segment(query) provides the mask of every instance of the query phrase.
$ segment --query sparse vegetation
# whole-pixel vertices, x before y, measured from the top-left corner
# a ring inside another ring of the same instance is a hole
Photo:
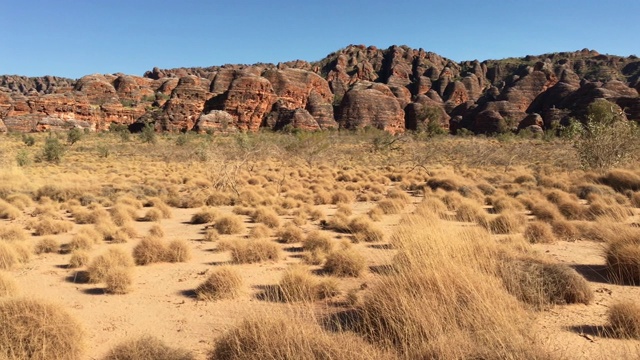
[[[217,300],[237,297],[241,289],[243,283],[242,278],[236,270],[230,267],[223,267],[213,271],[202,284],[195,289],[196,297],[201,300]]]

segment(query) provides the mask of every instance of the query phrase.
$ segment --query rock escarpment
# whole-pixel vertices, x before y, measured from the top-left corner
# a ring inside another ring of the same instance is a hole
[[[107,129],[113,124],[153,123],[158,130],[216,132],[256,131],[262,127],[274,129],[295,128],[307,130],[374,127],[394,133],[422,129],[434,124],[454,132],[463,127],[480,134],[525,129],[549,129],[572,118],[583,119],[588,105],[597,99],[603,98],[621,107],[630,120],[640,120],[640,60],[634,56],[628,57],[605,55],[589,50],[498,60],[455,62],[432,52],[401,46],[379,49],[373,46],[351,45],[314,63],[299,60],[278,64],[230,65],[202,68],[154,69],[141,76],[120,74],[106,75],[88,75],[76,80],[50,76],[35,78],[16,76],[0,76],[0,131],[50,131],[79,127],[98,131]]]

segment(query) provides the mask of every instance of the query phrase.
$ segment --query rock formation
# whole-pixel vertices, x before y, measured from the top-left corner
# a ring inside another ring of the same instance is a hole
[[[640,59],[634,56],[624,57],[605,55],[586,49],[574,52],[566,52],[497,60],[455,62],[428,51],[401,46],[379,49],[373,46],[350,45],[314,63],[298,60],[278,64],[226,65],[203,68],[153,69],[140,76],[122,74],[88,75],[76,80],[49,76],[33,78],[18,76],[0,76],[0,131],[54,131],[80,127],[95,131],[107,130],[113,124],[154,123],[157,130],[176,131],[191,130],[213,132],[256,131],[262,126],[277,130],[291,127],[308,130],[343,128],[349,129],[370,126],[397,133],[406,129],[419,130],[432,121],[453,132],[462,127],[482,134],[528,128],[549,129],[572,118],[583,119],[588,105],[597,99],[603,98],[621,107],[630,120],[640,121]]]

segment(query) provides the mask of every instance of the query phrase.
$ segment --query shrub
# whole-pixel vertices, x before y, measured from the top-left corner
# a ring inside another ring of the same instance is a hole
[[[73,128],[67,132],[67,142],[71,145],[75,144],[76,143],[81,140],[83,136],[83,131],[78,128],[75,127]]]
[[[162,212],[158,209],[154,207],[148,209],[145,214],[140,220],[144,221],[148,221],[159,222],[163,217],[163,216]]]
[[[134,263],[131,255],[118,248],[110,248],[107,252],[94,258],[87,268],[88,274],[89,282],[94,283],[99,283],[105,281],[109,274],[113,271],[119,268],[128,268],[133,267]],[[117,278],[122,276],[122,274],[118,274],[114,280],[117,281]]]
[[[138,338],[121,343],[110,350],[103,360],[145,360],[149,359],[162,360],[194,360],[195,358],[189,351],[168,346],[163,341],[151,336],[143,336]]]
[[[59,249],[59,245],[58,241],[52,238],[43,238],[36,243],[34,251],[36,254],[49,253],[57,252]]]
[[[318,251],[324,253],[330,253],[333,249],[333,242],[329,236],[321,232],[316,230],[309,233],[303,243],[304,250],[313,252]]]
[[[122,203],[118,203],[109,210],[111,218],[116,225],[121,226],[126,223],[131,222],[136,215],[136,209],[132,206]]]
[[[243,283],[242,278],[238,272],[238,271],[230,267],[222,267],[213,271],[204,282],[195,289],[196,296],[200,300],[216,300],[234,298],[239,295]]]
[[[166,253],[166,261],[171,262],[186,262],[191,259],[191,249],[187,241],[180,239],[176,239],[169,242],[168,247]]]
[[[277,287],[271,292],[267,291],[264,295],[267,299],[274,301],[291,302],[303,301],[310,302],[334,296],[339,293],[335,280],[331,279],[322,279],[314,276],[305,268],[301,266],[293,266],[284,273]]]
[[[213,222],[219,216],[218,212],[214,209],[210,208],[203,208],[198,212],[194,214],[193,215],[191,219],[191,224],[204,224]]]
[[[339,204],[348,203],[346,204],[353,202],[354,199],[353,194],[347,191],[341,190],[337,190],[332,193],[331,198],[331,203],[334,204]]]
[[[297,243],[302,241],[304,237],[303,231],[298,227],[292,224],[287,224],[286,226],[277,232],[277,236],[279,241],[290,244],[291,243]]]
[[[397,199],[385,199],[378,202],[376,207],[377,207],[381,210],[383,214],[397,214],[401,212],[404,208],[406,203]]]
[[[105,292],[112,294],[126,294],[132,291],[132,287],[133,281],[132,275],[131,268],[125,267],[117,267],[108,271],[104,279],[105,285]]]
[[[609,325],[615,334],[616,335],[622,338],[627,338],[640,339],[640,307],[637,303],[629,301],[621,302],[615,304],[610,307],[607,313]]]
[[[56,220],[50,217],[44,217],[34,225],[34,235],[38,236],[45,235],[54,235],[67,232],[73,228],[73,224],[71,222],[64,220]]]
[[[47,162],[59,164],[64,154],[64,147],[56,137],[49,136],[45,141],[42,151],[39,157],[39,159]]]
[[[69,250],[91,250],[95,242],[88,235],[81,233],[74,235],[72,239],[68,245]]]
[[[149,230],[149,235],[155,237],[161,238],[165,236],[164,231],[160,225],[156,224],[154,224]]]
[[[148,124],[145,124],[140,133],[140,138],[143,143],[156,144],[157,142],[157,137],[155,131],[154,125],[150,123],[146,123]]]
[[[526,222],[526,218],[524,215],[510,212],[505,212],[490,220],[487,225],[488,229],[493,233],[498,234],[509,234],[517,232],[521,230],[523,226]]]
[[[150,236],[142,239],[133,249],[133,255],[136,265],[146,265],[158,262],[163,262],[166,258],[167,246],[163,240],[154,236]]]
[[[228,216],[223,216],[217,219],[214,225],[215,229],[221,234],[235,234],[239,233],[243,230],[244,226],[243,227],[243,222],[238,216],[226,215]]]
[[[610,240],[605,251],[606,264],[608,269],[611,280],[617,283],[640,285],[640,239],[636,237]]]
[[[20,227],[16,225],[0,225],[0,240],[9,241],[22,241],[27,239],[27,233]]]
[[[219,235],[218,231],[214,228],[210,228],[205,231],[204,237],[204,241],[215,241],[219,239]]]
[[[348,227],[350,232],[354,235],[356,242],[362,241],[369,242],[378,242],[384,240],[384,233],[379,227],[366,217],[361,216],[353,218],[349,221]]]
[[[256,263],[266,261],[275,261],[279,260],[281,251],[278,245],[271,241],[263,239],[258,239],[254,240],[237,240],[231,243],[230,244],[231,256],[232,262],[241,264],[248,263]]]
[[[0,357],[11,359],[47,360],[51,359],[68,360],[81,359],[83,352],[83,339],[84,335],[79,323],[68,314],[62,307],[34,299],[20,298],[12,298],[0,302]]]
[[[359,253],[353,250],[344,250],[330,253],[327,257],[323,270],[331,275],[343,277],[344,276],[358,277],[366,270],[366,259]]]
[[[22,211],[17,207],[1,199],[0,200],[0,219],[5,219],[14,220],[16,219],[22,215]]]
[[[277,228],[280,224],[280,220],[277,213],[273,209],[265,207],[260,207],[255,210],[251,216],[253,221],[256,222],[262,223],[267,226],[271,228]]]
[[[263,318],[246,320],[237,327],[225,333],[215,341],[214,348],[206,359],[213,360],[240,360],[244,359],[267,360],[314,360],[321,359],[344,360],[363,360],[394,359],[388,354],[384,354],[373,346],[358,338],[347,333],[331,334],[323,330],[317,325],[305,323],[305,320],[286,318]]]
[[[589,304],[593,298],[593,293],[587,281],[573,269],[565,265],[559,264],[550,264],[534,259],[526,259],[524,260],[509,260],[502,264],[500,275],[508,291],[521,301],[539,308],[549,304],[567,304],[578,303]]]
[[[525,229],[524,234],[525,239],[532,243],[545,243],[547,244],[556,242],[552,227],[548,223],[540,221],[535,221],[530,223],[529,223]]]
[[[81,267],[89,263],[89,261],[90,257],[88,252],[84,250],[76,250],[72,252],[69,262],[69,267],[72,268],[76,268]]]
[[[10,269],[19,263],[18,256],[13,246],[4,242],[0,242],[0,269]]]
[[[0,272],[0,298],[14,295],[18,292],[18,288],[17,284],[14,279],[4,272]]]

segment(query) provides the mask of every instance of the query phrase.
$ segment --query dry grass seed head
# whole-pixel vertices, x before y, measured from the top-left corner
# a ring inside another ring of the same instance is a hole
[[[384,232],[374,223],[368,218],[363,216],[359,216],[351,219],[348,225],[349,230],[354,236],[356,242],[364,241],[365,242],[378,242],[384,240]]]
[[[493,218],[488,222],[488,228],[492,233],[497,234],[509,234],[513,233],[520,232],[527,220],[525,215],[519,213],[509,212],[505,212]]]
[[[301,301],[310,302],[334,296],[338,294],[337,282],[333,279],[327,278],[319,278],[311,274],[307,268],[302,266],[297,265],[291,267],[285,271],[276,289],[273,293],[269,293],[269,290],[263,295],[270,300],[288,302],[296,302]]]
[[[624,239],[615,239],[609,242],[605,250],[605,257],[610,279],[616,283],[636,285],[640,285],[640,238],[628,238]]]
[[[377,203],[376,207],[380,208],[384,214],[397,214],[401,212],[405,207],[406,203],[400,200],[396,199],[384,199]]]

